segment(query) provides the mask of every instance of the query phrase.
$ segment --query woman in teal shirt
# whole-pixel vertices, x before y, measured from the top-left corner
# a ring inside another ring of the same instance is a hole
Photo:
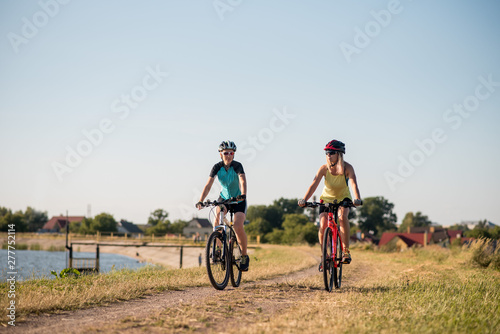
[[[245,173],[242,164],[234,160],[234,156],[236,151],[236,145],[231,141],[223,141],[219,146],[219,150],[221,161],[214,165],[210,173],[208,181],[203,190],[199,202],[195,205],[198,209],[202,208],[201,204],[209,193],[216,177],[218,178],[222,188],[219,200],[226,200],[232,198],[237,198],[241,202],[229,206],[234,212],[234,228],[242,253],[242,259],[240,268],[243,272],[248,270],[249,260],[247,253],[247,237],[243,227],[246,216],[246,193],[247,189]],[[214,224],[218,225],[220,211],[217,207],[217,215]],[[228,213],[225,210],[224,214]]]

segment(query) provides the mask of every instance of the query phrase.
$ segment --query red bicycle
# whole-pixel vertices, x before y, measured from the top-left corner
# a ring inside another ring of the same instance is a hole
[[[342,261],[343,253],[342,240],[338,220],[338,210],[340,206],[349,208],[350,207],[355,207],[351,201],[345,201],[337,202],[335,199],[334,203],[306,202],[306,207],[317,208],[315,207],[322,206],[327,208],[328,216],[328,225],[325,229],[322,248],[322,262],[324,283],[326,291],[332,291],[334,285],[337,290],[341,287],[342,273]]]

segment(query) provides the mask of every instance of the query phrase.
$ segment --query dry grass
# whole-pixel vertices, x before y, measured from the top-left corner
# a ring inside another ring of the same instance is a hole
[[[342,288],[331,293],[324,291],[321,273],[282,283],[251,283],[258,280],[309,267],[318,262],[309,255],[311,248],[270,247],[258,250],[251,256],[251,268],[238,289],[230,288],[193,301],[185,301],[145,317],[126,317],[98,328],[85,328],[85,332],[175,333],[179,332],[226,333],[325,333],[329,332],[350,333],[497,333],[500,326],[500,272],[490,267],[484,269],[473,261],[474,249],[454,250],[432,247],[391,254],[371,251],[353,250],[353,263],[345,268]],[[208,285],[204,268],[181,270],[165,270],[157,268],[149,268],[135,272],[121,271],[99,276],[70,280],[34,281],[21,287],[20,293],[25,313],[43,310],[71,309],[131,298],[158,291],[181,289],[187,286]],[[36,305],[30,309],[28,303]],[[314,254],[320,253],[314,248]]]
[[[182,288],[209,285],[205,267],[196,268],[168,270],[158,266],[149,266],[135,271],[129,270],[121,270],[99,275],[85,275],[79,278],[71,277],[60,279],[42,279],[17,282],[16,292],[17,298],[17,317],[31,313],[52,312],[60,310],[71,310],[106,304],[111,302],[128,300],[167,290],[177,290]],[[314,261],[305,250],[295,249],[287,247],[272,246],[255,250],[251,256],[251,270],[243,275],[243,282],[266,279],[302,269],[311,265]],[[0,308],[6,308],[8,303],[7,294],[7,283],[1,283],[0,288]]]
[[[454,257],[448,249],[431,248],[399,254],[384,254],[368,252],[356,257],[359,266],[350,273],[357,275],[368,274],[358,279],[351,275],[342,289],[331,294],[324,292],[316,292],[279,316],[259,325],[246,328],[243,332],[249,333],[272,332],[317,332],[370,333],[374,332],[391,333],[431,333],[442,332],[465,333],[485,333],[497,331],[500,326],[500,272],[470,267],[470,254],[459,254]],[[318,281],[313,287],[322,286]]]
[[[495,333],[500,327],[500,272],[471,265],[471,252],[452,252],[446,249],[430,248],[391,254],[363,251],[354,252],[352,265],[345,266],[343,287],[331,293],[324,291],[322,277],[319,273],[301,280],[278,284],[245,285],[193,303],[187,303],[168,308],[145,319],[130,317],[104,328],[91,330],[99,332],[145,332],[268,333],[325,333],[329,332],[350,333]]]

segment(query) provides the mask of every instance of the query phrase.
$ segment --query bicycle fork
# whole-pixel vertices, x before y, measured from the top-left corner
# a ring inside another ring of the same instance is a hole
[[[335,210],[330,218],[328,224],[332,232],[332,242],[331,246],[332,248],[331,250],[333,265],[334,268],[337,268],[342,259],[341,260],[340,255],[338,251],[338,241],[342,242],[340,235],[339,225],[336,223],[337,219],[334,220],[334,217],[337,218],[337,210]],[[339,236],[339,238],[336,237]]]
[[[221,252],[220,261],[225,262],[221,260],[225,259],[225,256],[227,256],[226,251],[226,242],[227,236],[225,231],[226,227],[223,225],[219,225],[214,228],[214,232],[218,230],[221,235],[221,245],[217,245],[218,242],[215,242],[213,246],[212,253],[215,256],[217,248],[218,246],[220,249],[220,254]]]

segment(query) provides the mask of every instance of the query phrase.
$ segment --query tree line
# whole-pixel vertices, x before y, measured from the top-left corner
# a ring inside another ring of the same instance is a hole
[[[263,205],[249,206],[247,212],[248,225],[244,228],[249,236],[261,236],[261,242],[281,244],[286,244],[306,242],[312,244],[317,242],[317,234],[318,228],[313,224],[318,218],[318,209],[304,209],[297,206],[298,198],[292,199],[279,198],[270,205]],[[394,204],[381,196],[363,198],[363,205],[349,211],[349,221],[351,228],[351,235],[359,231],[374,238],[379,239],[384,232],[407,232],[410,227],[427,227],[438,223],[434,223],[420,211],[406,213],[401,224],[397,227],[397,216],[394,212]],[[472,231],[465,225],[454,225],[449,228],[464,231],[464,236],[478,238],[482,237],[500,239],[500,225],[493,228],[487,228],[487,220],[479,222]]]
[[[316,244],[318,228],[314,224],[318,217],[318,209],[302,208],[297,205],[298,198],[287,199],[282,197],[276,200],[270,205],[253,205],[248,207],[245,231],[251,237],[259,236],[264,243],[283,244],[303,243]],[[397,217],[394,211],[394,204],[381,196],[364,198],[362,206],[349,210],[349,220],[352,235],[358,230],[379,239],[384,232],[407,232],[409,227],[425,227],[434,223],[420,211],[407,213],[399,226],[396,225]],[[17,232],[38,232],[48,220],[48,213],[29,207],[24,211],[13,212],[8,208],[0,207],[0,231],[8,231],[8,225],[15,224]],[[148,217],[148,226],[144,231],[146,235],[182,234],[188,222],[181,220],[170,221],[168,212],[162,209],[155,209]],[[85,218],[80,222],[70,222],[70,229],[71,233],[92,234],[98,232],[117,232],[118,223],[111,214],[101,213],[92,218]],[[482,220],[472,230],[465,225],[455,224],[450,229],[464,231],[464,237],[500,239],[500,226],[488,229],[487,220]]]
[[[14,212],[10,209],[4,207],[0,207],[0,232],[6,232],[12,224],[16,226],[16,232],[37,232],[49,221],[47,211],[40,211],[28,206],[24,212],[21,210]],[[94,234],[98,232],[118,232],[118,223],[112,215],[108,213],[101,213],[92,218],[85,217],[81,222],[70,222],[69,229],[71,233],[88,234]],[[181,234],[184,227],[189,223],[180,219],[173,222],[167,219],[168,213],[162,209],[158,209],[150,213],[148,220],[148,227],[144,231],[146,235],[150,235]]]
[[[38,211],[31,207],[27,207],[27,208],[24,212],[20,210],[15,212],[10,209],[0,206],[0,231],[4,232],[9,230],[8,225],[15,224],[17,232],[36,232],[43,227],[43,226],[48,220],[47,212]]]
[[[297,205],[298,198],[291,199],[281,198],[276,200],[270,205],[263,205],[249,206],[247,212],[247,220],[250,222],[244,227],[249,236],[260,236],[262,242],[281,244],[304,243],[315,244],[318,240],[318,229],[314,223],[318,217],[318,209],[302,208]],[[392,230],[396,231],[397,216],[393,211],[394,205],[382,197],[370,197],[363,200],[363,206],[357,207],[355,210],[351,209],[349,213],[349,220],[351,227],[351,232],[355,233],[355,226],[363,232],[376,236],[380,236],[383,232]]]

